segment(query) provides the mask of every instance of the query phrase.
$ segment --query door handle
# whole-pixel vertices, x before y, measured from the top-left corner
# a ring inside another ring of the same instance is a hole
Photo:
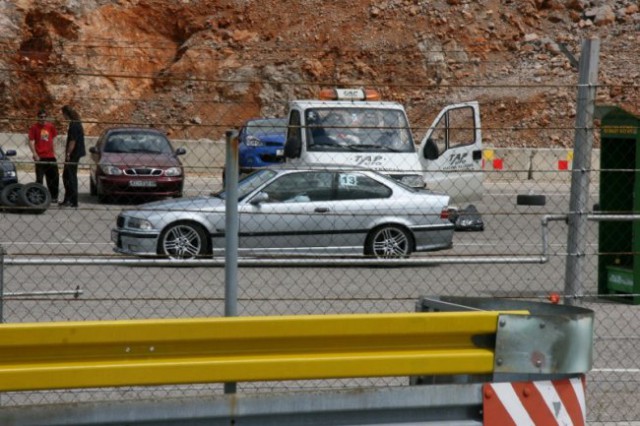
[[[325,213],[329,211],[329,208],[325,207],[319,207],[315,208],[314,212],[319,213]]]

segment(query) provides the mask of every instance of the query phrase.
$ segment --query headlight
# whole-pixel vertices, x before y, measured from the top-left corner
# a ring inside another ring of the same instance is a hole
[[[14,170],[9,170],[4,172],[4,176],[7,177],[13,178],[17,176],[16,171]]]
[[[153,228],[152,223],[147,220],[133,217],[128,219],[128,227],[131,228],[143,230],[152,230]]]
[[[180,168],[178,167],[173,167],[166,169],[164,173],[166,175],[164,176],[169,176],[171,177],[176,176],[180,176],[182,173]]]
[[[103,173],[107,175],[122,175],[122,170],[119,168],[115,166],[111,165],[101,165],[100,167]]]
[[[246,145],[248,146],[257,147],[262,146],[264,145],[262,141],[259,139],[253,136],[249,136],[246,141]]]
[[[424,188],[425,184],[423,177],[420,175],[406,175],[408,176],[404,176],[399,180],[403,183],[408,186],[419,188]]]

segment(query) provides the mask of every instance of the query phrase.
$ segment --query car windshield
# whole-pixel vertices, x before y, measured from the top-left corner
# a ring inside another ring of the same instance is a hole
[[[247,135],[257,137],[271,135],[284,135],[287,130],[287,124],[286,119],[282,118],[271,118],[273,119],[256,120],[250,121],[247,125]]]
[[[309,151],[346,151],[344,150],[375,152],[415,152],[415,148],[404,113],[400,110],[362,107],[355,108],[345,107],[307,109],[305,116]]]
[[[140,153],[163,154],[168,154],[172,153],[172,148],[167,138],[160,134],[155,133],[135,132],[116,132],[109,135],[104,147],[104,152],[109,153]]]
[[[277,173],[276,171],[268,169],[262,169],[250,174],[238,182],[238,199],[241,200],[274,177]],[[226,192],[223,190],[213,195],[226,200]]]

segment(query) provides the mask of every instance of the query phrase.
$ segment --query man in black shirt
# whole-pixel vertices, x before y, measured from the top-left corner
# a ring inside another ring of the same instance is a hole
[[[62,106],[62,113],[65,119],[69,121],[67,136],[65,155],[65,161],[63,171],[63,183],[65,190],[64,200],[60,204],[61,206],[78,208],[78,180],[77,178],[78,164],[81,157],[85,156],[84,132],[81,120],[79,114],[69,105]]]

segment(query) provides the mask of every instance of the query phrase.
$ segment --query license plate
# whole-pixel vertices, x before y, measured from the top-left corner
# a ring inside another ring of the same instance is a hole
[[[128,183],[132,187],[143,187],[147,188],[152,187],[156,187],[156,183],[155,181],[137,180],[133,180]]]
[[[118,243],[118,231],[116,230],[111,230],[111,241],[116,244]]]

